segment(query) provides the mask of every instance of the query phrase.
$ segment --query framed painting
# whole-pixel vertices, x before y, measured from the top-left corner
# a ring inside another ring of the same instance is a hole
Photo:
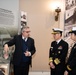
[[[21,28],[26,25],[27,25],[27,13],[23,11],[21,11]]]
[[[71,27],[75,27],[76,25],[76,0],[65,0],[65,11],[64,24],[64,39],[70,44],[68,45],[72,44],[73,41],[71,40],[69,35],[68,32],[73,28]]]

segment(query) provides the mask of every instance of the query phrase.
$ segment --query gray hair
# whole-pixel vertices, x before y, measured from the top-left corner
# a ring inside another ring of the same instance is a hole
[[[21,33],[26,29],[30,28],[28,27],[30,26],[23,26],[21,29]]]

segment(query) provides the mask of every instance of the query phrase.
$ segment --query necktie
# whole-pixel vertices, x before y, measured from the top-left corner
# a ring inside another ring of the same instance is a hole
[[[55,45],[57,45],[57,42],[55,40]]]
[[[24,38],[25,43],[27,40],[27,38]]]

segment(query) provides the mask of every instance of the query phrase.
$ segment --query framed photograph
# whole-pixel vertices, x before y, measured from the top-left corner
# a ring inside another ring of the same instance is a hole
[[[27,13],[23,11],[21,11],[21,28],[26,25],[27,25]]]
[[[1,64],[0,62],[0,75],[9,75],[9,64]]]
[[[69,35],[68,32],[71,31],[72,27],[75,27],[76,25],[76,0],[65,0],[65,11],[64,24],[64,38],[69,44],[69,46],[72,42],[72,40],[71,40]]]

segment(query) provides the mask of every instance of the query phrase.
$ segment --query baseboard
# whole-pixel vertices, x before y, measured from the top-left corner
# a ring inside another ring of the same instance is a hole
[[[50,72],[29,72],[29,75],[50,75]]]

